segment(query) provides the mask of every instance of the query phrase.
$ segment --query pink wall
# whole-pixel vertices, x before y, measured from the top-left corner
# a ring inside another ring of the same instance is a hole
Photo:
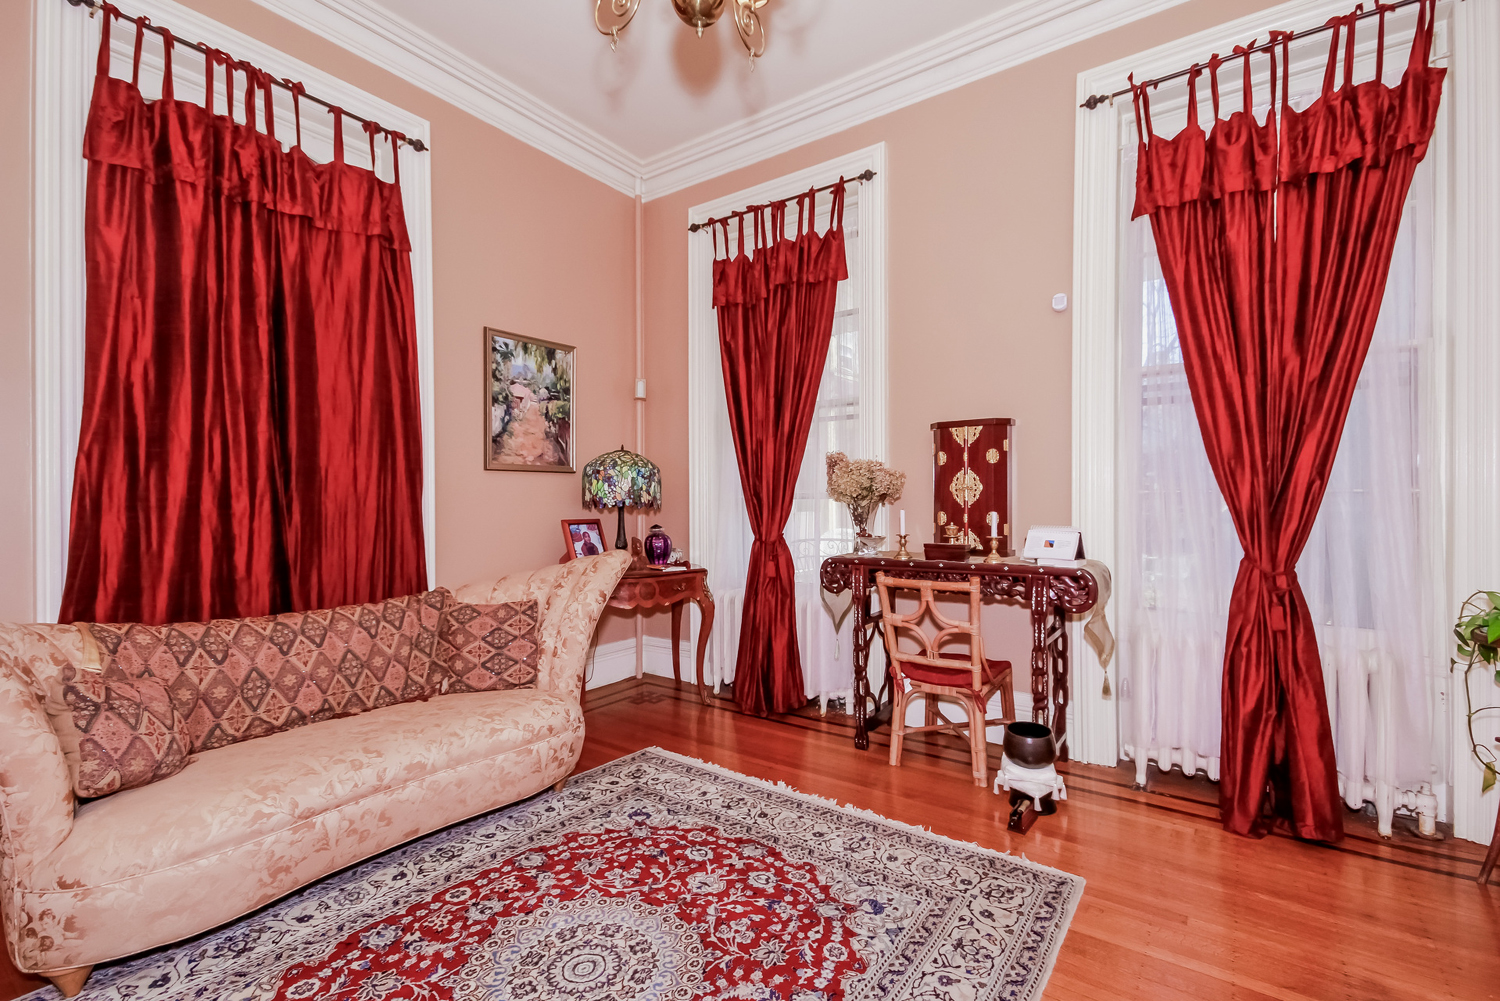
[[[647,363],[653,375],[646,433],[647,453],[661,465],[668,485],[661,521],[674,538],[686,540],[688,527],[687,216],[688,208],[882,141],[888,150],[890,419],[891,462],[909,474],[904,506],[915,545],[932,538],[931,422],[990,416],[1015,418],[1016,525],[1068,523],[1071,516],[1071,310],[1056,314],[1049,305],[1054,292],[1071,292],[1075,86],[1081,71],[1270,6],[1269,0],[1195,0],[1162,13],[718,178],[646,203]]]
[[[428,119],[432,125],[437,502],[437,582],[451,585],[554,563],[562,551],[557,519],[582,516],[577,475],[484,470],[482,461],[485,425],[482,327],[491,326],[578,346],[578,450],[585,459],[618,444],[622,428],[634,435],[634,201],[373,65],[245,0],[188,0],[190,6]],[[29,300],[29,146],[18,138],[29,132],[29,1],[0,0],[0,83],[11,99],[0,103],[0,197],[0,339],[0,469],[0,559],[8,571],[0,579],[0,620],[32,618],[30,499],[30,319],[24,306]]]

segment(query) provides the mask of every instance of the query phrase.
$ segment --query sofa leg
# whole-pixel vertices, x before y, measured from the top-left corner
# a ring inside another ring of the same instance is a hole
[[[80,994],[92,970],[92,966],[81,967],[51,972],[43,974],[57,989],[65,997],[70,998]]]
[[[557,792],[561,792],[567,784],[567,776],[557,781],[552,787],[553,791]]]

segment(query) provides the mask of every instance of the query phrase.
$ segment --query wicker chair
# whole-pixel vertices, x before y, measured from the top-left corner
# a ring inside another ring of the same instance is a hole
[[[974,784],[984,787],[988,780],[986,726],[1014,721],[1015,711],[1010,662],[985,659],[979,630],[981,597],[979,577],[970,577],[967,582],[951,583],[902,579],[881,572],[877,574],[883,634],[892,672],[894,695],[890,765],[899,767],[905,734],[920,732],[946,732],[965,739],[970,747]],[[968,595],[968,619],[951,620],[939,610],[934,596],[945,594]],[[894,611],[893,593],[900,591],[917,591],[921,600],[914,613],[902,615]],[[906,726],[907,706],[912,696],[921,696],[925,703],[925,726]],[[961,703],[967,714],[967,722],[948,721],[941,713],[938,701],[945,698]],[[986,705],[997,691],[1002,695],[1002,719],[985,719]],[[967,639],[967,652],[943,653],[943,646],[958,639]],[[901,636],[915,636],[921,643],[916,653],[901,649]],[[938,630],[930,638],[920,624],[929,613]]]

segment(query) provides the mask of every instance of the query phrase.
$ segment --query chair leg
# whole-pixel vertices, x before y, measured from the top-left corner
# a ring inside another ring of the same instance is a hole
[[[894,693],[891,722],[890,766],[899,766],[905,730],[905,719],[907,704],[909,696],[904,684],[897,684]]]
[[[1497,815],[1496,828],[1485,859],[1478,877],[1478,882],[1482,885],[1487,884],[1490,876],[1500,859],[1500,815]]]
[[[987,748],[984,703],[978,695],[970,695],[963,699],[968,716],[972,771],[975,785],[984,788],[987,783]]]
[[[923,698],[925,713],[924,721],[925,725],[930,726],[937,724],[939,719],[938,698],[931,693],[924,693]]]
[[[80,993],[92,971],[92,966],[84,966],[43,974],[57,989],[66,998],[74,997]]]
[[[1014,685],[1011,672],[1007,671],[1001,679],[1002,715],[1007,719],[1012,720],[1016,718]]]
[[[568,776],[566,776],[556,782],[552,787],[553,791],[560,792],[564,789],[568,780]]]

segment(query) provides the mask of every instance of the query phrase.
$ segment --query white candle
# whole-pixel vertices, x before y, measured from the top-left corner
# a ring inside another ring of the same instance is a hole
[[[904,509],[900,509],[900,534],[904,535],[906,534],[905,513]]]
[[[996,526],[997,526],[998,518],[997,512],[991,511],[988,516],[990,530],[990,534],[992,537],[997,535]]]

